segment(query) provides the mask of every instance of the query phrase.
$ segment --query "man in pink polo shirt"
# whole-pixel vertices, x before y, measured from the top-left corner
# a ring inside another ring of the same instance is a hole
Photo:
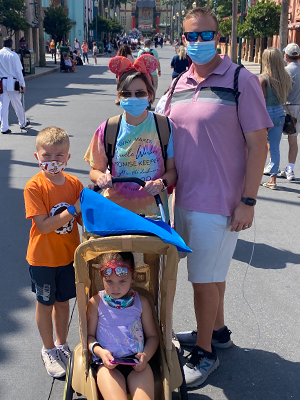
[[[239,90],[238,109],[233,90],[234,75],[237,65],[232,63],[228,56],[218,55],[216,49],[220,37],[217,18],[211,10],[206,8],[195,8],[186,15],[183,25],[184,33],[182,38],[192,62],[190,69],[182,75],[176,85],[174,93],[168,95],[165,112],[173,121],[174,155],[178,176],[176,191],[175,228],[194,252],[187,255],[188,276],[193,285],[195,314],[197,323],[197,331],[179,333],[177,338],[184,344],[195,345],[184,370],[188,388],[203,384],[209,374],[217,368],[219,363],[215,347],[227,348],[232,345],[231,334],[224,322],[224,309],[225,280],[240,231],[251,227],[254,215],[254,208],[267,154],[267,129],[273,126],[265,107],[265,100],[257,77],[244,68],[240,70],[238,85]]]

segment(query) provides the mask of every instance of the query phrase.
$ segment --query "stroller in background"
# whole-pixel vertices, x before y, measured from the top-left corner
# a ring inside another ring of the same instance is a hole
[[[103,284],[99,269],[99,257],[102,253],[129,251],[134,254],[136,277],[133,289],[147,298],[151,305],[159,336],[159,348],[150,361],[154,375],[155,385],[155,400],[171,400],[173,390],[178,389],[180,399],[184,400],[188,398],[179,351],[172,342],[172,326],[173,304],[176,287],[177,272],[179,260],[177,248],[183,251],[190,251],[179,236],[166,224],[160,221],[156,222],[139,216],[119,206],[89,189],[84,189],[81,194],[81,205],[84,224],[87,230],[93,230],[96,234],[89,232],[83,233],[83,241],[76,250],[74,262],[79,321],[80,343],[76,346],[69,362],[66,378],[64,394],[64,400],[72,400],[74,391],[83,395],[89,400],[98,400],[103,399],[97,387],[96,374],[90,365],[91,359],[87,344],[87,323],[86,310],[89,299],[103,289]],[[128,182],[127,178],[113,178],[113,182]],[[129,178],[131,182],[136,182],[144,186],[144,182],[136,178]],[[154,236],[155,232],[161,233],[162,238]],[[101,223],[97,223],[101,214]],[[159,196],[155,199],[161,203]]]

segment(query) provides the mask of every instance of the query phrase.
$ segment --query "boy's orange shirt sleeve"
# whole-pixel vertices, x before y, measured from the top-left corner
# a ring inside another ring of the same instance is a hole
[[[48,212],[44,203],[42,193],[40,189],[33,183],[29,181],[27,185],[25,186],[24,195],[25,204],[26,216],[27,219],[31,219],[35,216],[40,215],[48,215]]]

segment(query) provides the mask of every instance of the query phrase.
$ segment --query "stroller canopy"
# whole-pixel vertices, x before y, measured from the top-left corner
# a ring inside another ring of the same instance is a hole
[[[179,251],[186,252],[192,252],[192,250],[188,247],[180,236],[167,224],[161,221],[156,221],[142,217],[118,205],[99,194],[89,189],[83,189],[80,195],[81,209],[84,225],[87,231],[100,236],[132,234],[152,234],[157,236],[162,239],[165,243],[169,243],[175,245]]]

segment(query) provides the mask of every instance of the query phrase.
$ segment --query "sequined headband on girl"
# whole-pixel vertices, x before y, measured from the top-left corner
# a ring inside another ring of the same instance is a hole
[[[107,262],[100,268],[100,272],[103,277],[107,277],[111,275],[114,271],[116,275],[120,277],[125,276],[127,276],[129,270],[133,271],[133,269],[128,265],[121,261],[115,260],[111,260]]]
[[[158,65],[157,61],[155,57],[149,54],[144,54],[137,58],[133,64],[131,62],[128,58],[121,56],[116,56],[110,59],[108,66],[111,72],[112,72],[118,76],[118,81],[122,74],[131,70],[135,70],[135,71],[147,74],[150,79],[150,74],[156,70]]]

